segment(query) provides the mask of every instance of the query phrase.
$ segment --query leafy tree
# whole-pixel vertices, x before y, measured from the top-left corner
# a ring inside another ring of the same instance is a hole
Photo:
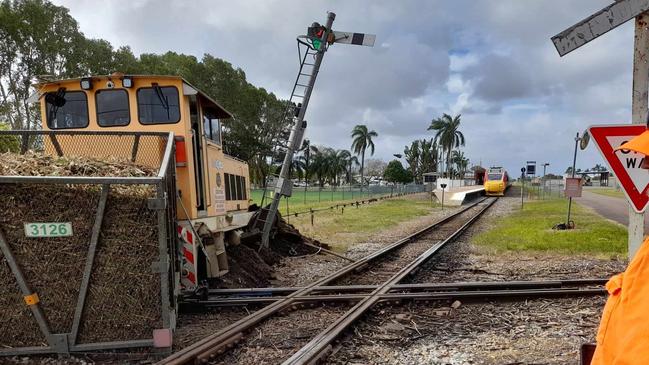
[[[408,183],[412,181],[413,177],[410,171],[406,170],[403,166],[400,161],[396,160],[391,160],[388,164],[383,174],[383,178],[388,181],[394,183]]]
[[[433,172],[437,171],[438,155],[438,150],[436,142],[433,139],[429,140],[424,139],[413,141],[410,146],[406,146],[404,150],[404,154],[411,173],[415,181],[419,183],[423,182],[423,174],[429,172]]]
[[[353,140],[351,148],[356,155],[361,155],[361,192],[363,188],[365,159],[365,153],[367,148],[370,147],[370,155],[373,155],[375,150],[375,146],[372,138],[378,136],[378,133],[373,130],[369,131],[366,125],[356,125],[352,131],[351,135]]]
[[[441,148],[445,151],[446,157],[446,162],[447,176],[450,177],[451,163],[451,151],[455,148],[465,145],[465,139],[463,133],[459,129],[461,121],[461,114],[453,117],[448,114],[444,113],[442,117],[432,120],[428,130],[436,130],[435,139]]]
[[[287,103],[264,89],[256,87],[247,82],[245,72],[225,61],[208,54],[199,59],[195,56],[168,52],[164,54],[143,54],[136,58],[129,47],[121,47],[115,50],[109,42],[101,39],[88,39],[79,30],[78,24],[66,8],[54,5],[46,0],[0,0],[0,120],[5,119],[12,129],[36,129],[40,127],[38,105],[28,105],[25,101],[35,90],[31,85],[37,76],[46,80],[96,74],[109,74],[117,70],[128,74],[148,74],[179,75],[214,98],[235,116],[224,122],[224,149],[229,154],[248,161],[251,171],[251,181],[257,183],[264,182],[273,162],[283,157],[273,153],[278,141],[287,139],[291,119],[285,117]]]
[[[366,162],[366,177],[370,178],[365,180],[367,180],[375,178],[382,177],[385,170],[387,166],[387,163],[379,159],[368,159]]]
[[[421,140],[420,144],[421,152],[420,164],[417,175],[418,181],[423,182],[423,174],[429,172],[436,172],[439,158],[439,149],[436,142],[432,139],[429,141],[425,139]]]
[[[353,174],[352,174],[354,165],[355,166],[359,166],[360,164],[359,160],[358,160],[357,156],[350,155],[350,156],[347,161],[348,167],[347,179],[347,183],[351,186],[353,183]]]
[[[457,177],[463,178],[467,170],[469,163],[469,159],[465,157],[464,153],[460,151],[453,151],[452,156],[452,161],[457,171],[459,176]]]
[[[0,135],[0,153],[11,152],[18,152],[20,149],[20,143],[19,139],[15,136],[9,135]],[[0,131],[5,130],[9,130],[9,125],[2,123],[0,123]]]
[[[25,102],[33,91],[32,84],[38,75],[51,75],[58,78],[87,73],[89,66],[84,60],[88,42],[78,28],[78,24],[64,7],[56,6],[46,0],[3,0],[0,4],[0,108],[12,129],[30,129],[38,127],[38,107]]]

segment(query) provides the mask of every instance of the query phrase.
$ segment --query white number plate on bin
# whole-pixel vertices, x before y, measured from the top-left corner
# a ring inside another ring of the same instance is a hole
[[[25,235],[28,237],[65,237],[72,236],[73,234],[72,226],[70,222],[64,223],[24,223]]]

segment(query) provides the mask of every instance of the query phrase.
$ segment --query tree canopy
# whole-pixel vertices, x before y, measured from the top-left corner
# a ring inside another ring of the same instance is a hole
[[[243,70],[210,54],[205,54],[201,58],[172,52],[135,56],[128,46],[115,49],[108,41],[101,39],[89,39],[80,31],[78,23],[65,7],[57,6],[46,0],[0,0],[0,121],[9,125],[11,129],[40,129],[38,106],[25,103],[29,96],[36,91],[32,85],[39,79],[55,79],[96,75],[106,75],[116,71],[128,74],[145,74],[178,75],[216,99],[235,116],[224,122],[224,147],[227,153],[250,163],[252,182],[264,181],[268,169],[267,160],[278,138],[286,137],[281,133],[290,121],[284,117],[286,102],[277,98],[274,94],[249,83]]]
[[[412,173],[404,168],[400,161],[396,160],[391,160],[388,164],[383,174],[383,178],[389,182],[396,183],[408,183],[412,181],[413,177]]]

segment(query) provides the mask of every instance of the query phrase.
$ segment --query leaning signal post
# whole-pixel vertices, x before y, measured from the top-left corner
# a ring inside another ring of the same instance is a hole
[[[325,53],[330,45],[337,43],[370,46],[374,45],[375,35],[359,33],[332,31],[332,25],[336,15],[329,11],[326,25],[322,26],[315,22],[308,30],[307,35],[298,37],[298,51],[302,45],[306,48],[304,56],[300,55],[301,64],[289,102],[286,116],[293,119],[291,127],[289,138],[285,146],[277,151],[284,152],[283,162],[278,175],[270,174],[275,178],[273,190],[265,189],[262,201],[262,208],[253,227],[258,227],[258,223],[263,223],[262,236],[262,247],[268,247],[272,228],[276,217],[281,197],[290,197],[292,193],[292,184],[289,172],[295,151],[300,147],[306,127],[305,116],[318,73]],[[268,199],[272,200],[269,206],[265,207],[268,192]],[[313,56],[313,62],[309,57]]]
[[[649,86],[649,63],[646,58],[649,53],[649,0],[619,0],[551,38],[559,54],[563,56],[628,21],[635,18],[635,30],[633,76],[632,97],[632,124],[638,124],[647,123]],[[644,212],[636,212],[629,204],[628,248],[629,258],[632,258],[639,248],[644,236]]]

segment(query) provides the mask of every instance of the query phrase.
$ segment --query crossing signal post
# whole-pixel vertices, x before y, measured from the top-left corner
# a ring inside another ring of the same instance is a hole
[[[252,226],[257,227],[259,223],[263,223],[262,236],[262,246],[269,248],[270,234],[276,218],[281,197],[288,197],[292,195],[292,182],[289,175],[290,168],[295,151],[299,149],[306,128],[305,115],[320,67],[324,56],[329,46],[335,43],[370,46],[374,44],[375,35],[359,33],[339,32],[332,31],[332,27],[336,14],[329,11],[326,24],[313,23],[307,30],[307,35],[297,37],[299,53],[302,46],[307,48],[304,55],[300,55],[300,67],[289,102],[289,106],[286,115],[292,119],[292,125],[287,143],[283,148],[284,157],[279,175],[274,179],[275,183],[272,190],[265,189],[262,201],[262,208]],[[272,201],[268,207],[265,206],[266,194],[269,190],[272,194]],[[347,36],[351,33],[351,38]],[[313,61],[309,58],[313,56]]]
[[[635,18],[635,29],[632,98],[632,124],[646,124],[649,111],[649,100],[647,96],[649,92],[649,64],[646,60],[646,56],[649,52],[649,6],[649,2],[642,0],[618,0],[613,3],[553,37],[552,40],[560,56],[567,54],[613,29]],[[641,245],[644,234],[644,213],[638,213],[629,205],[628,245],[629,259],[633,257]]]

